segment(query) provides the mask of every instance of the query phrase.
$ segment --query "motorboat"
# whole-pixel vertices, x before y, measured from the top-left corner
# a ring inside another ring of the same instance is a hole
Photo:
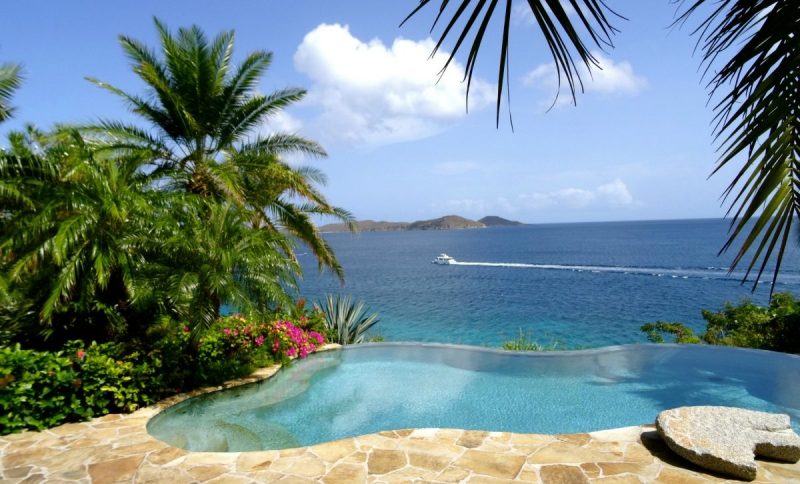
[[[448,265],[453,264],[457,261],[452,257],[451,257],[444,253],[442,253],[433,260],[432,263],[440,265]]]

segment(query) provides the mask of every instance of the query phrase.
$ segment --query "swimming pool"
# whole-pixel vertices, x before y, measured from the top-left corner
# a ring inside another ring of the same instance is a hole
[[[474,347],[431,344],[389,343],[361,345],[315,354],[284,369],[268,381],[193,398],[165,410],[148,422],[148,433],[176,447],[198,451],[242,451],[291,448],[393,429],[434,427],[534,433],[565,433],[582,432],[651,423],[661,410],[686,405],[723,405],[790,414],[795,430],[800,430],[800,357],[763,351],[693,345],[630,345],[590,350],[541,353],[510,352]]]

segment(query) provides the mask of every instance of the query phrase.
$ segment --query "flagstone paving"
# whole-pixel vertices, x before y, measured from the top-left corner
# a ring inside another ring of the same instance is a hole
[[[323,483],[467,482],[472,483],[532,482],[537,483],[640,483],[649,482],[682,483],[736,482],[706,472],[672,453],[660,439],[653,426],[640,426],[585,434],[544,435],[470,431],[451,429],[411,429],[387,431],[313,446],[287,450],[232,453],[191,452],[172,447],[150,436],[146,430],[147,421],[161,410],[189,397],[221,388],[217,387],[180,395],[128,415],[112,414],[88,422],[67,424],[41,432],[27,432],[0,437],[0,481],[7,483],[64,482],[169,482],[250,483],[254,482]],[[800,465],[758,461],[756,482],[800,482]],[[279,369],[274,367],[261,370],[250,377],[227,383],[224,388],[269,378]]]

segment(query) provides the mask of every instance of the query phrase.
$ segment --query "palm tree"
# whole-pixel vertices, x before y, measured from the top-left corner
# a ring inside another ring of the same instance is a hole
[[[30,326],[42,325],[36,335],[60,338],[112,339],[127,332],[132,302],[136,300],[137,270],[141,263],[142,246],[148,242],[144,226],[154,215],[154,192],[150,193],[151,178],[140,169],[142,160],[134,157],[112,159],[101,155],[75,131],[65,130],[46,135],[31,127],[25,132],[14,132],[9,136],[10,148],[0,156],[0,202],[4,208],[0,222],[0,251],[4,276],[24,293],[22,299],[32,303],[24,308]]]
[[[13,109],[9,104],[13,92],[18,89],[21,83],[20,66],[12,64],[4,64],[0,66],[0,122],[7,120],[13,113]]]
[[[286,289],[296,287],[294,275],[300,270],[298,264],[282,255],[280,249],[283,242],[281,235],[274,231],[253,229],[248,222],[248,213],[229,202],[218,203],[195,197],[182,206],[182,222],[177,224],[171,222],[161,223],[156,229],[158,241],[157,254],[152,254],[151,274],[156,294],[170,294],[172,308],[165,308],[166,312],[172,311],[180,320],[189,321],[197,335],[218,318],[221,304],[228,304],[247,314],[263,314],[280,305],[292,305]]]
[[[695,31],[707,72],[716,71],[709,81],[710,97],[715,100],[716,122],[714,133],[721,154],[714,172],[740,159],[746,160],[723,195],[730,203],[728,214],[733,216],[729,238],[719,253],[729,250],[738,239],[743,239],[731,265],[731,272],[749,256],[745,281],[753,270],[758,270],[754,290],[763,271],[773,267],[773,287],[778,275],[794,221],[800,214],[800,56],[800,39],[797,28],[800,23],[800,4],[795,0],[716,0],[691,0],[676,23],[683,23],[702,9],[708,10]],[[611,47],[615,29],[608,19],[618,15],[601,0],[570,0],[569,5],[575,10],[576,22],[568,15],[562,0],[527,0],[556,66],[559,82],[566,80],[574,101],[576,91],[582,89],[576,57],[590,70],[598,65],[586,44]],[[404,22],[431,4],[440,4],[432,27],[441,22],[445,24],[435,50],[452,34],[456,39],[447,67],[471,34],[472,38],[467,58],[465,80],[471,81],[478,53],[492,17],[499,12],[503,15],[497,98],[497,124],[504,84],[508,85],[507,73],[512,0],[462,0],[458,2],[421,0]],[[581,27],[587,32],[581,36],[576,27]],[[674,0],[682,6],[687,2]]]
[[[161,56],[138,41],[124,36],[120,37],[121,46],[132,62],[134,72],[147,86],[145,96],[130,94],[96,79],[89,80],[123,98],[132,111],[148,123],[150,130],[110,121],[82,130],[102,138],[114,151],[145,149],[154,154],[151,169],[165,180],[166,188],[234,204],[249,214],[247,224],[267,230],[284,230],[300,239],[312,249],[322,267],[330,267],[341,279],[343,272],[332,251],[311,221],[310,215],[324,215],[353,223],[349,213],[330,204],[314,187],[313,183],[323,181],[314,170],[292,168],[282,162],[282,156],[294,153],[325,157],[324,149],[315,142],[293,134],[257,135],[267,121],[282,109],[302,99],[306,93],[303,89],[288,88],[266,95],[255,93],[258,82],[271,63],[271,54],[263,51],[252,52],[237,66],[232,65],[234,32],[225,32],[210,41],[197,26],[179,30],[175,36],[160,20],[154,19],[161,43]],[[296,261],[292,245],[285,239],[280,245],[286,256]]]

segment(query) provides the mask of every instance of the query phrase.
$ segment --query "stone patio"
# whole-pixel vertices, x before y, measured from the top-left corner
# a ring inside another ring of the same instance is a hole
[[[5,483],[62,482],[234,482],[334,483],[455,482],[483,483],[522,482],[557,483],[629,483],[652,482],[677,483],[740,482],[709,474],[672,453],[660,439],[652,426],[632,427],[586,434],[542,435],[469,431],[450,429],[412,429],[387,431],[313,446],[287,450],[232,453],[189,452],[168,445],[150,436],[145,429],[148,420],[163,409],[189,397],[223,388],[215,387],[176,396],[128,415],[112,414],[88,422],[68,424],[41,432],[27,432],[0,437],[0,480]],[[756,482],[800,482],[800,465],[759,461]],[[263,369],[247,378],[227,383],[224,388],[272,377],[279,367]]]

